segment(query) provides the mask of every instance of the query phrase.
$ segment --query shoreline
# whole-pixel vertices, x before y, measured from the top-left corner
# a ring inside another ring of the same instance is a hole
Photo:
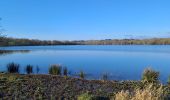
[[[3,99],[32,99],[40,99],[71,100],[121,100],[119,99],[112,99],[114,98],[118,98],[122,96],[126,98],[125,95],[129,95],[129,99],[134,97],[135,98],[140,91],[140,95],[143,93],[147,95],[147,99],[148,98],[156,96],[156,98],[170,98],[170,81],[169,79],[168,84],[161,84],[159,80],[159,72],[156,71],[151,69],[145,69],[143,73],[142,78],[140,81],[132,81],[134,80],[123,81],[107,80],[107,76],[104,75],[102,80],[86,80],[84,77],[84,73],[80,72],[79,77],[81,78],[70,77],[72,76],[66,76],[68,75],[66,70],[63,70],[63,74],[61,69],[60,71],[61,66],[57,65],[52,65],[49,70],[49,74],[32,74],[31,71],[31,66],[29,65],[25,68],[27,68],[27,74],[19,74],[18,68],[19,68],[17,64],[12,63],[7,66],[9,69],[8,68],[8,73],[0,73],[0,98]],[[153,99],[156,100],[165,100],[163,99]],[[150,92],[154,93],[150,95],[149,94]],[[87,99],[89,97],[92,99]],[[144,97],[141,98],[145,98],[145,95]],[[80,99],[83,98],[85,99]]]

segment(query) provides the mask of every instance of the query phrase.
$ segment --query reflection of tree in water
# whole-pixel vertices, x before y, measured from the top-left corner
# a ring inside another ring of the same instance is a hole
[[[5,55],[17,53],[29,53],[31,51],[29,50],[0,50],[0,56],[3,55]]]

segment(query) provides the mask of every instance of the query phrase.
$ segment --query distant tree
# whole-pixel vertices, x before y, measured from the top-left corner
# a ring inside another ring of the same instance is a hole
[[[2,36],[2,30],[0,25],[0,39]],[[1,17],[0,20],[1,22]]]
[[[1,24],[0,27],[0,43],[3,42],[5,36],[3,34],[3,30]],[[2,20],[0,17],[0,22]]]

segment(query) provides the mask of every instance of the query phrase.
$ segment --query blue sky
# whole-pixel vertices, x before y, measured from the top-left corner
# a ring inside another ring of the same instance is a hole
[[[141,38],[164,37],[170,37],[170,0],[0,0],[0,17],[3,19],[0,23],[6,31],[5,32],[8,36],[22,38],[27,38],[49,40],[80,40],[101,39],[124,38]]]

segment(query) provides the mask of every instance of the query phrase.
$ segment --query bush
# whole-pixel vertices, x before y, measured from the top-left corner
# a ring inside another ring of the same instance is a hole
[[[88,93],[84,93],[80,95],[79,95],[77,99],[78,100],[94,100],[94,96]]]
[[[61,65],[51,65],[51,67],[49,69],[49,74],[56,75],[61,75],[61,71],[62,69]]]
[[[85,73],[82,71],[80,71],[80,75],[79,73],[80,78],[84,79],[85,77]]]
[[[31,65],[27,65],[25,71],[26,69],[26,73],[29,74],[33,73],[33,66]]]
[[[8,73],[19,73],[19,69],[20,65],[18,64],[16,64],[12,62],[12,63],[7,64],[7,69]]]
[[[67,76],[68,72],[68,71],[67,67],[64,67],[63,70],[63,75],[66,76]]]
[[[147,83],[158,83],[159,81],[159,72],[156,71],[150,68],[148,68],[144,70],[142,77],[142,82]]]
[[[143,89],[136,89],[132,92],[131,93],[128,91],[123,91],[119,92],[115,95],[115,99],[112,100],[164,100],[167,96],[166,92],[165,94],[165,88],[164,90],[163,86],[156,87],[152,84],[149,85]]]
[[[108,97],[96,96],[91,94],[87,92],[88,93],[84,93],[78,96],[77,100],[110,100],[110,98]]]
[[[109,73],[108,75],[108,73],[104,73],[103,75],[102,73],[102,80],[108,80]]]
[[[36,73],[38,74],[40,70],[39,66],[36,66]]]

